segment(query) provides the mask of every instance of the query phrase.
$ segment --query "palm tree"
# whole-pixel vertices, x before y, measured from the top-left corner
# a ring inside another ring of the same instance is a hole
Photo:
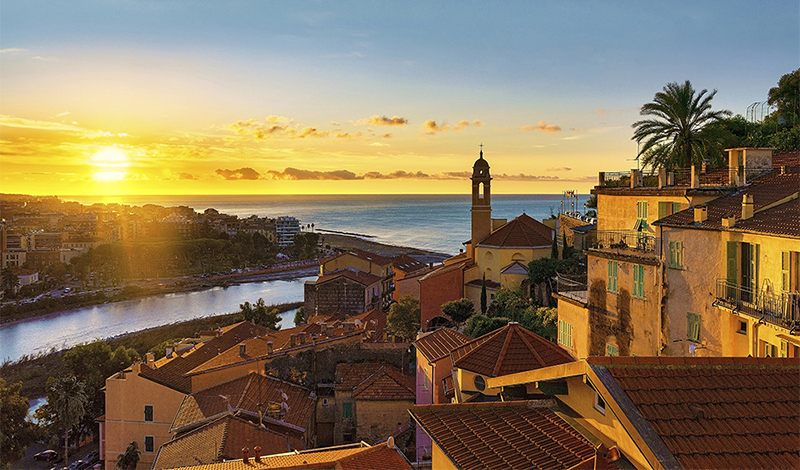
[[[637,121],[633,124],[634,132],[632,139],[642,144],[637,157],[641,159],[643,167],[649,167],[653,170],[662,167],[670,169],[688,167],[694,163],[700,163],[710,156],[709,152],[714,148],[709,136],[701,132],[704,127],[732,113],[727,110],[711,111],[711,102],[718,90],[709,93],[705,88],[697,94],[688,80],[682,85],[675,82],[666,85],[661,92],[656,93],[653,102],[643,105],[640,111],[641,116],[650,116],[654,118]]]
[[[71,428],[80,422],[80,421],[86,413],[85,407],[88,402],[88,397],[85,391],[85,384],[81,382],[74,376],[66,376],[58,378],[49,388],[49,397],[53,399],[53,403],[47,403],[55,410],[59,420],[64,428],[65,434],[65,462],[68,462],[68,433]]]

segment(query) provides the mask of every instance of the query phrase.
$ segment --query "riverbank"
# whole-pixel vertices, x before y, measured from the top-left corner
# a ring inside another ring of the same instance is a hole
[[[0,308],[0,325],[61,311],[81,308],[153,296],[200,291],[217,287],[226,287],[242,283],[261,282],[275,280],[286,280],[315,275],[318,270],[318,260],[310,260],[283,264],[272,268],[232,272],[225,275],[159,278],[143,280],[128,280],[123,288],[100,289],[68,297],[42,299],[34,303],[18,305],[6,305]],[[450,255],[414,248],[385,244],[350,235],[324,233],[324,245],[343,250],[355,248],[375,253],[387,257],[406,254],[426,263],[438,263]]]
[[[238,313],[228,313],[179,322],[115,336],[104,340],[114,350],[120,346],[135,349],[141,356],[163,342],[177,338],[195,337],[199,331],[223,327],[243,320]],[[57,377],[65,372],[62,360],[63,351],[52,350],[47,353],[31,357],[26,356],[19,360],[14,362],[3,363],[0,367],[0,377],[8,383],[22,382],[21,394],[31,399],[46,396],[46,382],[49,377]],[[303,302],[295,302],[270,306],[269,308],[276,308],[282,313],[298,308]]]

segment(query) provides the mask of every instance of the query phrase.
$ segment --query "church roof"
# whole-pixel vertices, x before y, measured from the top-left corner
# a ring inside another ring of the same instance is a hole
[[[454,367],[467,370],[490,377],[494,377],[572,362],[575,360],[568,352],[557,345],[526,329],[517,323],[509,323],[507,326],[486,334],[453,350],[451,354]]]
[[[523,248],[550,247],[552,243],[554,231],[542,223],[537,221],[526,214],[522,214],[494,231],[487,237],[477,244],[478,246],[508,248]]]
[[[514,262],[501,269],[501,274],[518,275],[528,275],[528,268],[523,264],[518,261],[514,261]]]
[[[483,154],[482,150],[481,150],[479,159],[475,161],[474,168],[489,168],[489,165],[487,161],[483,158]]]

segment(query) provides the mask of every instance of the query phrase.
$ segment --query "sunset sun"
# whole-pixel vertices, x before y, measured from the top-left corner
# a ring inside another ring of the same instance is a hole
[[[122,149],[115,147],[107,147],[100,150],[90,158],[90,164],[97,169],[91,174],[93,179],[99,181],[119,181],[124,179],[126,175],[126,169],[129,164],[128,154]]]

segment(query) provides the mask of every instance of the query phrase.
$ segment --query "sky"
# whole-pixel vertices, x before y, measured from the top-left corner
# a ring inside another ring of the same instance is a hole
[[[46,195],[209,194],[321,194],[460,193],[469,191],[469,175],[482,145],[493,176],[492,192],[519,194],[586,192],[596,183],[598,172],[635,169],[637,146],[630,136],[640,108],[668,83],[690,80],[696,90],[718,90],[712,105],[745,116],[748,105],[766,100],[769,89],[800,64],[800,5],[799,1],[691,1],[325,2],[231,1],[227,2],[153,1],[5,1],[0,2],[0,192]]]

